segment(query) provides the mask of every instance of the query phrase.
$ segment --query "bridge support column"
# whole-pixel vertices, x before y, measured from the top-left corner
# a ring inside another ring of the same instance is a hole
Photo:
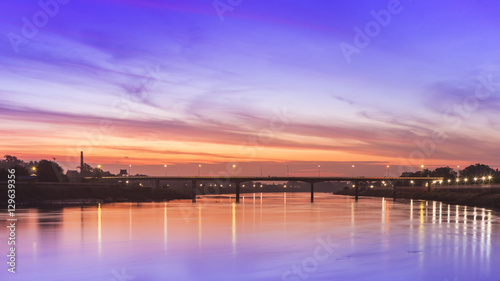
[[[314,182],[311,182],[311,203],[314,203]]]
[[[192,180],[192,203],[196,203],[197,188],[197,184],[196,180]]]
[[[160,185],[160,180],[156,180],[155,183],[156,190],[157,189],[159,189]]]
[[[238,182],[235,182],[236,188],[236,203],[239,203],[240,201],[240,184],[242,183]]]
[[[427,182],[427,187],[428,187],[427,189],[430,193],[431,189],[431,183],[429,182]]]
[[[355,187],[355,201],[358,201],[359,191],[359,182],[355,181],[354,183]]]
[[[393,195],[393,201],[396,201],[397,196],[396,191],[396,187],[397,186],[393,185],[393,191],[392,189]]]

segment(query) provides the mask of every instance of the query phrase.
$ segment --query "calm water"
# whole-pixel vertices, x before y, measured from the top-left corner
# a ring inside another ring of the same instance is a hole
[[[362,198],[357,204],[352,198],[317,193],[315,204],[308,203],[309,194],[245,194],[241,204],[233,204],[229,197],[199,199],[197,204],[186,201],[132,204],[128,203],[108,204],[99,207],[69,208],[46,210],[31,209],[18,212],[18,273],[8,275],[5,263],[0,274],[0,280],[204,280],[451,280],[500,280],[500,237],[499,216],[488,209],[450,205],[429,201],[403,201],[395,203],[379,198]],[[7,232],[4,226],[1,233],[1,253],[7,253]]]

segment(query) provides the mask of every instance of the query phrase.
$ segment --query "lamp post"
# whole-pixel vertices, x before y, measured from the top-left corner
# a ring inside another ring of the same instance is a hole
[[[424,170],[424,166],[422,163],[421,168],[421,176],[424,177],[424,172],[423,174]]]
[[[318,165],[318,177],[320,177],[320,165]]]
[[[488,176],[488,180],[490,184],[491,182],[492,176]]]
[[[354,171],[355,165],[352,165],[352,177],[354,177]]]
[[[129,165],[130,170],[129,168],[130,171],[130,176],[132,176],[132,168],[131,170],[132,166],[133,165]]]
[[[198,177],[200,177],[201,173],[201,171],[200,173],[201,167],[203,165],[199,164],[198,167]]]
[[[235,177],[235,172],[236,164],[234,164],[232,165],[233,171],[233,177]]]
[[[387,166],[387,177],[389,177],[389,170],[390,166],[388,164]]]
[[[165,177],[168,177],[168,165],[166,164],[164,165],[165,171]]]

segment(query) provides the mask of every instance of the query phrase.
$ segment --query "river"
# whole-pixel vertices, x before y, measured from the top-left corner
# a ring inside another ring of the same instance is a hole
[[[414,200],[400,200],[396,202],[382,198],[362,198],[357,202],[348,197],[317,193],[314,204],[309,202],[309,194],[303,193],[244,194],[239,205],[230,196],[202,197],[194,204],[186,199],[164,203],[121,203],[84,207],[69,207],[53,209],[26,209],[17,211],[17,274],[8,273],[5,263],[0,274],[0,280],[101,280],[106,281],[143,280],[392,280],[500,280],[500,231],[498,214],[488,209],[444,204],[439,202]],[[7,255],[7,227],[2,228],[0,250]]]

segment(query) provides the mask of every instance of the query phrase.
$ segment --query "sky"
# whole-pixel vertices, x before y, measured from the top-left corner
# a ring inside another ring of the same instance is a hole
[[[427,167],[467,165],[480,162],[500,168],[500,70],[499,1],[353,1],[173,0],[27,0],[23,1],[5,0],[0,5],[0,152],[26,160],[55,159],[66,169],[77,169],[80,151],[84,151],[86,162],[114,172],[132,166],[132,173],[186,175],[198,173],[198,165],[202,164],[202,174],[230,173],[232,164],[237,163],[240,175],[258,174],[262,168],[266,174],[284,175],[287,164],[293,175],[351,175],[374,176]]]

